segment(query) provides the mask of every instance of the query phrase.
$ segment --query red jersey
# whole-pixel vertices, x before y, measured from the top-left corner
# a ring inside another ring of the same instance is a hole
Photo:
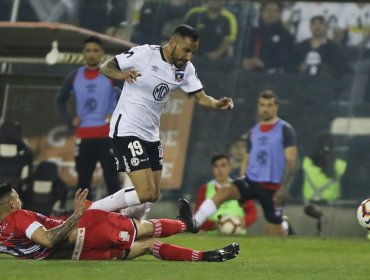
[[[57,226],[61,225],[63,221],[51,219],[41,214],[26,210],[18,210],[10,214],[0,221],[0,253],[4,253],[9,254],[18,258],[27,259],[43,259],[47,257],[52,253],[52,249],[47,248],[32,242],[31,237],[35,230],[42,226],[48,230]]]

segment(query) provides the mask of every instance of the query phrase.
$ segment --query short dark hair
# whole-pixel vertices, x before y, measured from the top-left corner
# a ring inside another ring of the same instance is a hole
[[[212,167],[215,163],[217,161],[221,159],[227,159],[225,160],[230,161],[230,159],[229,155],[228,155],[224,153],[218,153],[220,154],[216,154],[212,156],[211,161],[211,163]]]
[[[275,100],[275,104],[279,104],[279,99],[277,95],[271,90],[265,90],[260,93],[259,98],[268,99],[273,99]]]
[[[231,145],[232,145],[237,142],[246,142],[246,141],[245,137],[240,136],[238,137],[233,139],[231,143]]]
[[[310,23],[311,24],[312,24],[316,21],[320,21],[326,24],[326,21],[324,16],[320,15],[316,15],[312,17],[311,16]]]
[[[0,199],[4,198],[5,197],[11,193],[13,188],[11,183],[10,182],[6,182],[0,185]]]
[[[278,7],[281,13],[283,9],[283,6],[280,2],[276,1],[266,1],[268,2],[263,2],[262,6],[261,7],[261,11],[263,11],[266,7],[267,5],[272,4],[278,6]]]
[[[196,30],[192,27],[188,25],[183,24],[178,26],[177,26],[173,32],[172,35],[173,36],[177,35],[183,37],[181,38],[189,37],[194,41],[198,41],[199,39],[199,34],[197,30]]]
[[[102,41],[99,37],[95,36],[91,36],[87,38],[86,38],[83,45],[85,46],[86,44],[91,43],[95,43],[101,46],[102,47],[103,47],[103,43]]]

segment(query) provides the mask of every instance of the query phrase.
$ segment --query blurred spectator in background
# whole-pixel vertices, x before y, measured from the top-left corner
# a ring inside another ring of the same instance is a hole
[[[318,205],[323,204],[331,203],[337,200],[341,197],[342,190],[341,185],[341,179],[346,169],[346,162],[336,157],[333,136],[329,133],[322,133],[317,139],[316,146],[310,155],[303,158],[302,168],[303,172],[303,180],[302,195],[304,202],[304,213],[309,216],[317,220],[317,235],[322,235],[322,218],[324,214]]]
[[[105,33],[109,27],[114,26],[118,26],[121,22],[125,20],[126,16],[127,8],[127,0],[112,0],[108,1],[94,0],[79,0],[78,11],[79,26],[83,28],[89,29],[101,33]]]
[[[362,3],[349,3],[344,5],[342,12],[339,19],[338,42],[344,43],[348,49],[349,56],[354,62],[353,66],[355,73],[351,91],[351,101],[355,104],[362,104],[364,101],[369,102],[370,91],[368,82],[370,73],[370,61],[369,57],[370,53],[370,4]]]
[[[239,177],[245,173],[243,171],[241,175],[241,168],[247,149],[246,139],[242,138],[236,138],[232,143],[229,150],[231,167],[230,178],[235,179]]]
[[[348,3],[343,6],[339,19],[339,27],[337,41],[343,43],[348,46],[358,48],[364,48],[370,49],[370,4],[362,3]]]
[[[346,162],[337,157],[335,150],[333,137],[328,133],[322,133],[317,139],[316,145],[311,154],[303,158],[302,168],[303,170],[303,179],[304,179],[302,191],[303,199],[307,202],[332,202],[340,198],[341,194],[341,186],[340,181],[346,169]]]
[[[237,36],[237,29],[238,29],[236,17],[230,11],[225,8],[222,1],[208,0],[205,5],[193,8],[187,12],[184,19],[185,23],[195,28],[199,33],[202,41],[198,50],[198,54],[210,61],[214,61],[227,56],[232,49]]]
[[[92,177],[98,160],[102,167],[109,194],[112,194],[120,189],[116,165],[112,150],[111,142],[108,136],[110,119],[116,105],[117,99],[117,84],[103,75],[99,71],[99,65],[104,54],[102,42],[99,38],[93,36],[86,39],[83,48],[83,55],[87,64],[70,73],[64,82],[56,98],[56,102],[57,110],[64,119],[69,127],[75,128],[76,140],[77,145],[75,154],[76,168],[78,175],[78,186],[90,189],[92,181]],[[76,101],[77,116],[72,120],[66,105],[73,91]],[[91,192],[89,192],[89,199],[91,199]]]
[[[195,209],[196,212],[204,200],[208,198],[212,198],[219,188],[228,187],[231,180],[230,176],[231,168],[230,158],[225,154],[217,154],[212,157],[211,161],[212,171],[214,179],[205,184],[201,185],[198,192]],[[257,211],[253,201],[251,200],[246,201],[242,206],[237,200],[230,200],[222,203],[219,207],[216,213],[209,217],[207,221],[200,228],[207,231],[215,229],[215,227],[220,215],[223,217],[230,216],[239,218],[242,222],[243,229],[250,226],[257,220]]]
[[[224,7],[234,15],[237,19],[238,23],[240,23],[241,18],[243,15],[242,10],[243,12],[243,4],[245,4],[246,3],[244,1],[236,0],[227,0],[229,1],[224,1]],[[247,4],[251,4],[247,2],[246,2]]]
[[[52,1],[48,0],[31,0],[30,4],[36,13],[40,21],[49,22],[53,22],[74,23],[76,20],[76,5],[77,5],[76,1],[70,0],[56,0]]]
[[[265,2],[261,8],[261,13],[258,26],[252,30],[250,38],[248,39],[248,43],[246,57],[243,62],[243,68],[249,71],[265,71],[269,73],[283,72],[286,67],[289,66],[294,43],[293,36],[286,30],[281,21],[282,6],[277,2]]]
[[[12,0],[0,0],[0,8],[1,6],[0,13],[0,21],[9,21],[11,16]]]
[[[294,60],[293,64],[297,72],[312,75],[317,75],[323,73],[331,73],[336,75],[344,72],[346,67],[345,58],[339,45],[332,40],[328,39],[327,34],[327,24],[324,17],[320,15],[312,17],[310,26],[312,34],[312,37],[300,43],[296,48],[294,55]]]
[[[98,32],[104,33],[108,26],[108,7],[106,1],[96,0],[80,0],[78,7],[78,12],[79,26],[84,28]]]
[[[131,41],[138,44],[160,44],[169,38],[174,28],[181,23],[186,12],[191,6],[190,1],[184,0],[165,0],[161,1],[146,1],[143,6],[140,13],[140,21],[135,27],[134,32],[132,36]]]
[[[342,9],[342,3],[316,2],[309,2],[297,1],[288,9],[283,18],[284,24],[288,27],[290,32],[294,35],[296,42],[301,42],[307,39],[311,36],[310,27],[310,21],[313,16],[319,15],[323,16],[327,23],[328,29],[328,38],[333,39],[335,35],[335,32],[338,26],[338,19],[340,12]]]
[[[38,18],[34,10],[29,2],[30,1],[20,1],[18,13],[16,21],[38,21]],[[10,21],[11,17],[11,13],[14,1],[12,0],[0,0],[0,21]]]

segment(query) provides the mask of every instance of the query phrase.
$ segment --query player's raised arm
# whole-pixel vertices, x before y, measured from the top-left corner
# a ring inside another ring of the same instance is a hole
[[[195,97],[198,103],[199,104],[204,107],[216,109],[225,110],[229,110],[233,109],[234,105],[232,99],[228,97],[223,97],[219,99],[216,99],[208,95],[203,91],[201,91],[197,93],[196,92]]]
[[[100,72],[107,77],[111,79],[126,81],[129,83],[131,83],[135,81],[136,81],[137,76],[138,77],[142,75],[136,71],[137,70],[132,69],[124,71],[121,70],[119,66],[116,58],[115,57],[105,62],[100,68]]]
[[[75,195],[75,210],[73,214],[61,225],[51,229],[47,230],[43,227],[40,227],[34,231],[34,232],[31,236],[32,241],[40,245],[44,246],[48,248],[52,248],[61,241],[66,239],[71,230],[76,226],[84,212],[86,207],[85,202],[88,191],[87,189],[82,190],[80,188]]]

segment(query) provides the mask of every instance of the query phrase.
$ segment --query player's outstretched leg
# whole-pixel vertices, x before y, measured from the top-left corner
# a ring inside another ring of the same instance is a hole
[[[187,231],[187,226],[184,222],[179,220],[163,219],[153,219],[149,221],[143,220],[134,220],[136,225],[137,231],[137,235],[138,239],[156,237],[166,237]]]
[[[193,214],[192,209],[189,203],[186,199],[180,198],[178,201],[179,212],[179,216],[177,218],[185,223],[187,228],[186,231],[189,232],[193,233],[197,233],[199,232],[199,228],[196,222],[193,218]]]
[[[243,189],[246,185],[245,181],[240,179],[236,179],[231,183],[230,187],[220,188],[212,198],[208,198],[202,202],[197,212],[195,213],[194,218],[198,227],[199,227],[212,215],[216,212],[218,207],[224,202],[233,199],[240,200],[241,198],[240,188]]]
[[[235,243],[229,245],[222,248],[210,251],[200,251],[182,247],[170,244],[163,243],[152,238],[136,241],[132,248],[130,253],[126,259],[132,259],[145,254],[151,254],[157,258],[162,260],[173,261],[198,261],[217,262],[221,262],[235,258],[239,253],[239,245]]]

